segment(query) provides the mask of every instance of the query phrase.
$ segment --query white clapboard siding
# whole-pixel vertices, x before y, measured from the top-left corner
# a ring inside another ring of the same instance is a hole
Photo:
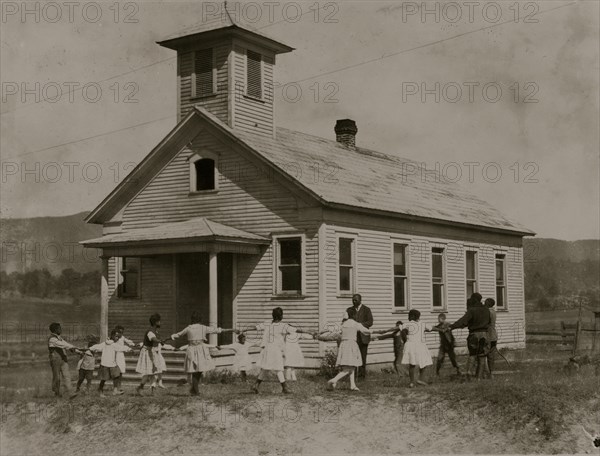
[[[233,110],[234,127],[240,130],[269,136],[273,136],[273,75],[274,57],[261,51],[262,59],[261,65],[262,69],[262,100],[258,100],[251,97],[246,96],[246,49],[239,45],[234,45],[234,69],[233,76],[236,87],[236,95]]]
[[[173,276],[173,259],[171,255],[162,255],[150,258],[143,258],[141,264],[141,293],[139,298],[118,298],[116,291],[116,277],[113,272],[111,283],[111,298],[109,302],[109,313],[108,318],[109,330],[117,325],[123,325],[126,329],[126,335],[136,341],[141,341],[145,332],[149,327],[149,317],[154,313],[160,313],[162,318],[162,332],[163,336],[170,335],[175,330],[174,299],[175,294]],[[114,265],[111,270],[116,271]],[[115,261],[110,261],[115,265]]]
[[[498,311],[498,325],[506,336],[500,338],[500,345],[519,347],[524,343],[524,333],[522,329],[524,314],[522,260],[518,259],[520,248],[499,246],[483,243],[466,243],[461,241],[380,231],[354,227],[327,225],[324,231],[327,255],[322,267],[321,277],[325,282],[326,322],[339,324],[345,310],[351,303],[351,297],[338,297],[337,282],[338,267],[337,258],[337,237],[345,233],[352,233],[356,238],[356,292],[362,294],[364,304],[370,307],[373,313],[375,329],[391,327],[398,320],[407,321],[407,312],[393,312],[393,295],[392,252],[394,242],[408,244],[408,274],[410,307],[421,311],[421,320],[430,324],[436,324],[439,312],[432,310],[431,247],[445,247],[446,256],[444,262],[446,293],[446,306],[444,310],[450,323],[463,316],[466,309],[466,266],[465,255],[467,248],[478,251],[478,287],[484,298],[495,297],[495,252],[505,252],[507,256],[507,281],[509,305],[507,311]],[[374,355],[376,360],[390,360],[393,353],[392,342],[387,340],[373,342],[369,348],[369,354]],[[426,334],[426,342],[434,355],[439,342],[437,333]],[[455,331],[458,347],[465,347],[466,330]]]
[[[215,94],[209,96],[192,98],[192,86],[194,62],[194,51],[178,53],[179,91],[179,105],[178,109],[180,118],[183,118],[193,106],[197,104],[202,106],[215,115],[224,122],[228,122],[228,99],[230,90],[228,76],[228,60],[231,49],[231,44],[222,44],[213,48],[216,71],[216,82],[217,90]]]
[[[318,265],[314,260],[318,255],[317,221],[298,216],[296,199],[288,190],[273,181],[272,174],[258,170],[252,164],[211,137],[201,134],[192,142],[193,149],[185,149],[172,160],[127,206],[123,214],[123,231],[198,217],[206,217],[216,222],[268,237],[274,232],[305,233],[306,269],[306,290],[304,299],[294,300],[273,300],[273,271],[271,246],[262,255],[238,256],[237,267],[236,325],[249,325],[269,319],[273,307],[280,306],[285,310],[285,320],[303,328],[318,329]],[[204,149],[217,156],[218,180],[218,191],[199,195],[189,195],[189,157],[194,154],[202,155]],[[122,301],[112,302],[111,307],[128,322],[139,321],[144,329],[150,313],[144,297],[148,292],[148,286],[171,287],[173,282],[173,271],[165,266],[164,275],[154,274],[151,282],[146,279],[146,262],[160,261],[160,257],[146,259],[142,266],[142,298],[140,302],[143,312],[136,308],[135,303]],[[314,342],[302,343],[306,355],[317,354],[318,344]],[[172,310],[163,317],[163,327],[171,318],[174,322],[174,294],[169,302]]]

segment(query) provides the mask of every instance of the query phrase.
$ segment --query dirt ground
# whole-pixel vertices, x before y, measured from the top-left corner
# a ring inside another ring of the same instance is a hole
[[[31,394],[3,388],[0,450],[1,456],[48,454],[74,455],[117,454],[125,455],[184,454],[237,454],[252,455],[315,454],[488,453],[572,453],[599,454],[586,432],[600,434],[600,384],[592,369],[581,369],[576,373],[568,372],[554,361],[530,366],[526,362],[507,365],[494,379],[475,382],[452,376],[449,367],[427,387],[407,389],[406,380],[387,372],[371,373],[359,392],[350,392],[346,383],[334,392],[326,392],[324,377],[306,374],[290,386],[294,393],[282,396],[274,379],[264,384],[260,395],[250,394],[248,385],[238,382],[205,384],[201,398],[188,397],[186,386],[172,386],[152,396],[136,397],[129,385],[125,396],[100,398],[95,391],[72,400],[56,400],[44,391]]]

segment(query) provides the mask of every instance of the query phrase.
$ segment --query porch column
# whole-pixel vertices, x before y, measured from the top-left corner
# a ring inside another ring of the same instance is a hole
[[[109,276],[109,257],[101,256],[102,268],[100,299],[100,336],[100,343],[107,339],[108,335],[108,315],[109,293],[109,288],[108,284]]]
[[[218,300],[217,296],[218,280],[217,276],[218,272],[217,265],[217,253],[213,252],[209,252],[209,326],[216,328],[218,325]],[[209,337],[209,344],[218,344],[217,334],[211,334]]]

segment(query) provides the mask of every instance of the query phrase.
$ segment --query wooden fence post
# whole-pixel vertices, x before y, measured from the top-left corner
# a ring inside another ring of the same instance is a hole
[[[595,319],[594,327],[593,338],[592,352],[595,353],[600,349],[600,311],[594,311]]]
[[[581,328],[581,322],[579,318],[576,324],[576,326],[574,339],[573,346],[573,355],[575,355],[577,351],[580,340]]]

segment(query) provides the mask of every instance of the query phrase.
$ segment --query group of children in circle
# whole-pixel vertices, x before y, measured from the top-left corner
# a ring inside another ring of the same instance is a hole
[[[355,380],[355,370],[363,364],[357,341],[358,333],[369,334],[374,338],[394,338],[396,370],[399,363],[408,365],[410,380],[409,386],[425,385],[424,374],[425,368],[432,364],[432,358],[424,340],[424,332],[434,330],[440,332],[440,352],[438,356],[438,373],[445,354],[449,354],[450,360],[460,374],[454,355],[454,340],[442,313],[438,326],[431,327],[420,322],[420,312],[413,308],[408,315],[408,321],[405,325],[400,321],[392,328],[377,330],[368,329],[356,321],[356,311],[352,307],[347,310],[341,325],[318,332],[305,331],[283,321],[283,311],[279,306],[272,310],[272,320],[240,330],[210,327],[202,324],[200,313],[193,312],[189,326],[165,339],[159,337],[161,318],[159,314],[150,315],[150,327],[144,334],[143,342],[137,345],[124,336],[124,327],[118,326],[112,330],[109,339],[99,344],[90,342],[87,349],[80,351],[78,391],[85,379],[89,390],[95,365],[94,353],[102,352],[98,377],[100,381],[99,390],[102,395],[106,381],[113,380],[113,395],[123,394],[121,387],[122,375],[125,371],[125,353],[141,347],[135,371],[141,375],[141,381],[135,391],[140,395],[148,383],[153,393],[155,388],[164,388],[162,374],[168,369],[161,350],[178,350],[168,342],[186,339],[188,343],[178,349],[185,350],[184,369],[190,383],[190,395],[200,394],[200,380],[202,376],[216,367],[209,349],[229,349],[235,353],[233,369],[239,373],[243,381],[247,382],[247,373],[253,366],[249,351],[250,347],[261,347],[261,351],[256,365],[260,370],[251,390],[258,394],[260,385],[269,371],[275,373],[284,393],[290,393],[287,381],[296,381],[295,368],[304,367],[304,357],[298,343],[300,339],[334,341],[338,343],[336,365],[340,372],[326,384],[328,389],[335,389],[338,381],[348,375],[350,382],[350,390],[358,391]],[[209,334],[237,333],[237,342],[226,345],[212,345],[207,342]],[[249,342],[246,336],[247,331],[262,331],[262,339]],[[402,347],[399,355],[397,347]],[[420,374],[416,378],[416,369]]]

